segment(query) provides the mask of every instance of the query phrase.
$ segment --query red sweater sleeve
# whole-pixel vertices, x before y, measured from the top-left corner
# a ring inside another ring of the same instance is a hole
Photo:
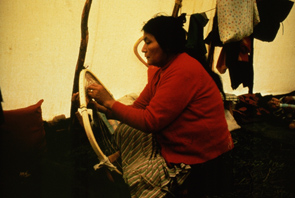
[[[123,122],[131,126],[146,132],[156,132],[161,130],[167,126],[176,119],[187,106],[194,96],[197,91],[202,89],[201,86],[204,82],[202,82],[202,75],[204,72],[198,70],[203,70],[202,66],[195,66],[193,67],[184,60],[179,61],[175,60],[166,70],[162,71],[159,69],[156,71],[151,72],[151,76],[149,76],[149,82],[139,97],[135,102],[134,106],[126,106],[118,102],[113,105],[112,110],[117,118]],[[180,63],[182,66],[178,67]]]

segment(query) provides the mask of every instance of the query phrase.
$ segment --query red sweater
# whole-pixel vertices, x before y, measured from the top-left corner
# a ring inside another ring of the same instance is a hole
[[[218,156],[232,149],[233,147],[232,139],[227,127],[221,95],[215,83],[199,62],[185,53],[181,53],[171,62],[162,68],[151,66],[148,69],[148,83],[138,98],[132,106],[126,106],[116,101],[112,108],[112,112],[121,121],[133,127],[148,133],[155,133],[158,141],[161,146],[161,153],[167,163],[175,163],[196,164],[205,162]]]

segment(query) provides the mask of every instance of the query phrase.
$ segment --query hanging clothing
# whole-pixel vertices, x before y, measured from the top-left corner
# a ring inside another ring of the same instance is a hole
[[[253,64],[249,63],[251,62],[237,61],[237,65],[233,67],[229,68],[229,73],[231,81],[231,86],[233,89],[237,89],[240,84],[243,84],[243,87],[248,87],[249,89],[249,93],[251,93],[253,88],[253,78],[254,74],[253,69]]]
[[[205,13],[195,14],[191,15],[189,25],[188,33],[187,35],[186,52],[191,56],[198,60],[203,66],[207,66],[206,55],[207,52],[205,44],[203,37],[203,30],[207,23],[208,23],[209,19],[207,18]]]
[[[260,22],[260,20],[256,2],[256,0],[229,0],[225,1],[221,0],[217,0],[217,9],[218,23],[220,38],[223,43],[227,43],[232,42],[239,41],[245,37],[250,36],[253,32],[254,27]]]
[[[228,43],[224,45],[219,56],[216,67],[219,72],[223,74],[228,68],[230,77],[232,89],[237,89],[241,83],[245,87],[249,87],[249,92],[252,92],[253,87],[254,75],[253,65],[251,55],[252,57],[252,48],[253,42],[250,37],[246,37],[240,41]]]
[[[254,29],[254,38],[264,41],[270,42],[274,40],[280,27],[280,23],[284,21],[288,15],[294,3],[294,2],[287,0],[258,0],[257,3],[259,13],[261,21]]]

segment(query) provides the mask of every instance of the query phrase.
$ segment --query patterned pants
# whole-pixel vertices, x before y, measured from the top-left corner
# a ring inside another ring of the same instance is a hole
[[[117,128],[114,135],[121,154],[123,175],[125,182],[129,185],[132,198],[146,197],[149,198],[156,197],[158,198],[168,196],[172,194],[172,186],[176,186],[181,185],[189,174],[190,170],[190,165],[180,164],[173,167],[168,167],[164,159],[160,154],[152,155],[153,148],[152,139],[152,134],[148,134],[121,123]]]

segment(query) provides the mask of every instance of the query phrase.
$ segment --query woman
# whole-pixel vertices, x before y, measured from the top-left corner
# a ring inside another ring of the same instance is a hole
[[[142,51],[145,55],[148,65],[148,83],[140,95],[135,101],[132,106],[126,106],[113,99],[102,86],[95,84],[88,87],[88,93],[89,97],[94,98],[102,107],[99,109],[104,112],[108,117],[116,119],[134,128],[142,131],[148,134],[152,134],[154,143],[153,150],[159,151],[160,155],[165,161],[168,168],[182,164],[191,166],[190,175],[186,180],[191,182],[185,182],[178,193],[187,192],[189,197],[196,197],[197,194],[202,195],[207,192],[202,191],[207,188],[201,185],[208,184],[203,180],[209,178],[204,173],[216,171],[216,167],[220,166],[214,161],[220,161],[223,155],[233,148],[232,138],[228,129],[224,114],[223,103],[220,92],[215,82],[199,62],[185,53],[186,33],[182,26],[186,16],[176,18],[165,16],[158,16],[148,21],[143,27],[144,44]]]

